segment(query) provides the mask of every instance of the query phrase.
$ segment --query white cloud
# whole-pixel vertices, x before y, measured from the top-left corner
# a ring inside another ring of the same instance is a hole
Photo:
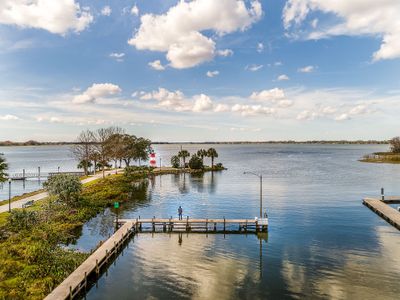
[[[299,120],[311,120],[315,119],[318,115],[317,113],[311,111],[305,110],[301,112],[297,115],[296,119]]]
[[[217,55],[225,57],[232,56],[233,56],[234,53],[233,50],[229,49],[222,49],[224,50],[219,50],[217,51]]]
[[[109,83],[102,83],[98,84],[94,84],[86,90],[86,91],[79,95],[76,95],[73,100],[73,103],[78,104],[91,103],[95,102],[97,98],[102,98],[118,94],[122,91],[120,87],[116,85]]]
[[[250,96],[250,98],[251,100],[260,101],[264,102],[281,100],[285,98],[285,95],[283,90],[278,88],[272,88],[274,89],[267,90],[263,90],[259,92],[253,92]]]
[[[219,71],[215,70],[217,71],[207,71],[206,76],[211,78],[216,76],[219,75]]]
[[[305,73],[310,73],[314,71],[315,69],[315,67],[310,65],[308,66],[306,66],[298,69],[298,72]]]
[[[277,79],[279,81],[285,81],[290,79],[287,75],[283,74],[281,75],[279,75]]]
[[[139,15],[139,9],[136,4],[131,8],[130,13],[132,14],[130,15],[137,16]]]
[[[163,71],[165,70],[165,66],[162,65],[160,60],[154,60],[156,61],[150,62],[147,64],[153,69],[159,71]]]
[[[350,117],[347,113],[343,113],[336,117],[335,118],[336,121],[342,121],[349,120],[350,118]]]
[[[251,105],[235,104],[232,108],[232,112],[236,112],[241,114],[243,116],[263,115],[271,116],[271,115],[275,114],[276,110],[273,108],[268,107],[260,105]]]
[[[316,18],[312,20],[310,24],[311,26],[311,27],[315,29],[318,25],[319,20]]]
[[[27,27],[47,30],[52,33],[63,35],[70,31],[80,32],[87,28],[89,24],[93,21],[93,17],[90,13],[88,9],[81,9],[79,3],[76,3],[75,0],[29,0],[2,0],[0,3],[0,24],[15,25],[22,28]]]
[[[258,43],[257,46],[257,51],[258,53],[262,53],[264,50],[264,44],[262,43]]]
[[[0,120],[5,121],[19,120],[19,118],[17,116],[8,114],[6,115],[0,116]]]
[[[125,56],[125,53],[112,53],[108,56],[114,59],[119,62],[122,62]]]
[[[147,93],[143,92],[140,93],[140,100],[153,100],[157,101],[156,108],[160,108],[180,112],[189,111],[196,112],[200,112],[209,111],[213,110],[214,106],[212,99],[208,96],[204,94],[195,95],[191,98],[187,98],[181,91],[170,91],[164,88],[159,88],[158,90]]]
[[[274,66],[282,66],[282,62],[278,61],[274,63]]]
[[[308,32],[306,38],[311,39],[319,39],[331,36],[346,35],[373,35],[381,38],[382,40],[380,47],[372,56],[374,61],[385,59],[389,59],[400,58],[400,1],[396,0],[386,0],[382,1],[370,0],[337,0],[333,1],[321,0],[289,0],[285,6],[282,17],[286,30],[291,30],[295,31],[294,35],[301,35],[304,30],[300,29],[301,24],[311,15],[317,11],[327,14],[331,14],[336,15],[337,19],[332,22],[332,18],[325,24],[321,24],[319,31]]]
[[[104,6],[101,11],[101,14],[104,16],[110,16],[112,12],[112,11],[111,7],[107,5],[108,6]]]
[[[213,108],[213,103],[210,97],[206,95],[202,94],[195,96],[194,97],[195,102],[192,110],[195,112],[209,111],[210,110]]]
[[[170,65],[174,68],[180,69],[193,67],[207,61],[212,60],[217,53],[215,49],[216,43],[213,38],[205,36],[202,32],[207,31],[213,31],[220,36],[240,30],[244,31],[261,18],[262,14],[262,10],[261,3],[257,0],[252,1],[250,7],[246,7],[245,1],[241,0],[194,0],[190,2],[179,1],[177,5],[172,7],[164,14],[160,15],[146,14],[141,17],[141,25],[134,35],[128,42],[131,45],[140,50],[146,50],[166,52],[166,58],[170,61]]]
[[[214,112],[226,112],[230,110],[230,109],[229,105],[225,104],[220,104],[222,103],[218,104],[217,104],[214,109]]]
[[[258,65],[252,64],[254,65],[247,65],[245,68],[245,70],[249,70],[250,71],[255,72],[263,68],[263,65]]]

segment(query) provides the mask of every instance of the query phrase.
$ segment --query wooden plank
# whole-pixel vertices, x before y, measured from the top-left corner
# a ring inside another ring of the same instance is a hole
[[[71,290],[74,294],[75,289],[81,285],[81,283],[86,281],[85,275],[88,276],[97,269],[98,265],[104,261],[108,259],[108,254],[113,252],[116,245],[120,245],[120,241],[123,240],[135,224],[135,221],[128,221],[119,229],[102,245],[91,255],[73,272],[56,288],[44,299],[47,300],[54,300],[69,299]]]
[[[365,198],[363,201],[364,204],[372,210],[383,218],[392,225],[399,229],[400,229],[400,212],[393,208],[389,206],[389,205],[378,199],[372,198]]]

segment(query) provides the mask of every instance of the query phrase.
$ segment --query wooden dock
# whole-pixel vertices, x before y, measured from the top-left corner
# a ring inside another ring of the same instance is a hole
[[[373,211],[384,219],[389,223],[395,227],[400,230],[400,212],[393,208],[388,205],[388,204],[393,203],[400,203],[400,197],[385,197],[385,199],[384,200],[375,198],[366,198],[363,200],[363,204],[370,208]]]
[[[174,218],[165,219],[155,218],[149,219],[140,219],[140,218],[133,220],[130,219],[126,220],[124,219],[118,220],[119,225],[128,222],[135,222],[135,232],[198,232],[203,233],[207,232],[222,233],[235,233],[267,231],[268,227],[268,223],[267,219],[224,219],[226,218],[218,219],[189,219],[189,217],[181,220]]]
[[[182,220],[170,218],[169,219],[155,218],[149,219],[121,219],[116,222],[122,226],[58,286],[44,300],[61,300],[77,298],[82,292],[87,290],[88,286],[88,282],[93,277],[98,278],[102,267],[106,266],[118,253],[129,238],[137,232],[176,232],[221,233],[240,233],[245,234],[248,232],[265,232],[268,228],[268,219],[190,219],[188,217]]]
[[[128,240],[133,233],[132,229],[135,225],[134,222],[127,222],[121,227],[89,257],[56,288],[44,299],[47,300],[74,299],[81,291],[86,289],[88,285],[88,278],[92,277],[94,274],[99,276],[101,268],[108,263],[112,256],[116,255],[122,247],[126,240]]]

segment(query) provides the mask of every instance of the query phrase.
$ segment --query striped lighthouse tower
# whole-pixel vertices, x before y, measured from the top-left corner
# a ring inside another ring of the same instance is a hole
[[[156,167],[156,154],[154,151],[150,153],[150,166],[152,167]]]

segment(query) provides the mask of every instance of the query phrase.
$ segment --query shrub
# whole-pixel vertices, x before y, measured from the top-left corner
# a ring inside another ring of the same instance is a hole
[[[396,137],[392,139],[388,142],[390,142],[391,152],[396,153],[400,153],[400,137]]]
[[[202,159],[195,154],[194,154],[189,161],[189,167],[192,169],[202,169],[204,167],[203,164]]]
[[[180,159],[179,157],[175,155],[176,156],[172,156],[171,159],[171,164],[173,168],[179,168],[180,164]]]
[[[24,229],[28,229],[32,227],[36,224],[38,223],[39,219],[37,213],[34,211],[29,211],[24,209],[22,210],[12,210],[11,213],[8,218],[8,225],[10,229],[14,231],[18,231]]]
[[[65,174],[61,174],[51,177],[44,185],[45,189],[51,194],[49,195],[56,196],[61,203],[68,205],[72,207],[76,207],[79,203],[79,199],[82,188],[82,184],[77,176]]]

